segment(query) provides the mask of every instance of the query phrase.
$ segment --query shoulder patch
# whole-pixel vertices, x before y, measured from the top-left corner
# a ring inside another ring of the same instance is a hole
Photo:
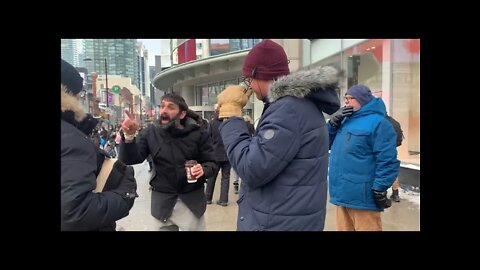
[[[275,133],[273,129],[269,129],[265,131],[263,137],[268,140],[273,138]]]

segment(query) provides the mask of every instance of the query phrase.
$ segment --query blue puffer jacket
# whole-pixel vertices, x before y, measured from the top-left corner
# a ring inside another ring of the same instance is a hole
[[[400,163],[397,158],[396,141],[396,133],[391,124],[385,117],[386,112],[385,105],[381,99],[375,98],[344,120],[342,125],[337,130],[328,124],[331,146],[329,177],[330,203],[337,205],[357,209],[382,211],[383,209],[377,207],[374,200],[372,190],[385,191],[391,186],[398,174]]]
[[[251,137],[243,119],[239,117],[233,117],[221,124],[220,130],[230,163],[242,179],[240,192],[237,230],[254,230],[323,231],[325,221],[327,194],[328,143],[328,133],[322,111],[330,114],[338,110],[340,101],[335,90],[338,83],[338,71],[331,67],[324,67],[316,70],[303,71],[280,78],[269,87],[269,102],[258,124],[255,136]]]

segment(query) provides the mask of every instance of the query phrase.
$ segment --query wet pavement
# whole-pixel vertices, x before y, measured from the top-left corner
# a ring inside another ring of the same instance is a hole
[[[148,171],[148,162],[141,163],[143,164],[134,165],[138,187],[137,192],[139,196],[136,201],[128,216],[118,221],[117,226],[117,231],[156,231],[154,220],[150,213],[150,195],[149,184],[150,174]],[[408,192],[401,190],[400,195],[401,201],[397,203],[393,202],[393,206],[382,213],[383,226],[384,231],[420,231],[420,199],[419,193]],[[213,203],[207,206],[207,210],[205,214],[207,231],[236,231],[236,224],[238,209],[236,202],[238,195],[233,192],[232,179],[229,194],[229,202],[228,206],[221,206],[214,203],[219,199],[220,181],[221,173],[219,173],[213,197]],[[325,227],[325,231],[335,231],[335,206],[327,202],[327,211]]]

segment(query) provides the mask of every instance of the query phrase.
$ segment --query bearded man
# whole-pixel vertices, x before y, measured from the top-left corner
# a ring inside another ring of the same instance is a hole
[[[206,198],[204,192],[204,185],[207,178],[212,176],[217,167],[215,160],[211,139],[207,131],[201,127],[202,122],[196,113],[188,109],[186,102],[181,96],[171,93],[161,97],[159,122],[148,126],[137,134],[139,124],[130,113],[125,111],[128,117],[121,123],[124,135],[120,144],[120,154],[119,159],[128,165],[142,163],[150,154],[153,160],[154,169],[150,181],[152,191],[151,204],[151,213],[157,222],[159,231],[202,231],[206,230],[204,214],[206,209]],[[191,178],[187,181],[185,162],[195,160],[197,164],[190,168]],[[192,182],[191,177],[197,180]]]

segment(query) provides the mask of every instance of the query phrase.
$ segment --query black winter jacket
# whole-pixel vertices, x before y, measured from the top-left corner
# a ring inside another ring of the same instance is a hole
[[[69,111],[61,112],[61,226],[61,230],[115,230],[115,221],[120,219],[128,215],[129,211],[128,205],[121,196],[113,192],[108,191],[100,193],[92,193],[96,186],[96,178],[100,170],[103,160],[103,156],[88,136],[95,125],[96,121],[91,116],[87,116],[81,123],[76,122],[73,117],[73,112]]]
[[[182,200],[197,217],[201,217],[204,213],[206,209],[206,199],[203,191],[204,187],[205,179],[212,176],[217,166],[213,154],[212,142],[206,130],[200,128],[199,123],[187,116],[185,123],[185,127],[181,129],[174,128],[166,130],[162,126],[157,124],[149,126],[140,132],[133,143],[125,143],[123,139],[120,145],[120,154],[119,159],[128,165],[141,163],[151,154],[155,169],[150,181],[150,185],[154,191],[161,193],[161,199],[154,198],[152,193],[152,215],[157,218],[164,221],[171,215],[178,196]],[[188,183],[185,171],[185,160],[195,160],[203,166],[204,175],[195,183]]]
[[[228,160],[223,142],[220,134],[219,127],[222,123],[222,121],[217,118],[215,118],[209,123],[210,127],[209,131],[211,136],[215,155],[215,158],[217,162],[223,162],[228,161]]]

